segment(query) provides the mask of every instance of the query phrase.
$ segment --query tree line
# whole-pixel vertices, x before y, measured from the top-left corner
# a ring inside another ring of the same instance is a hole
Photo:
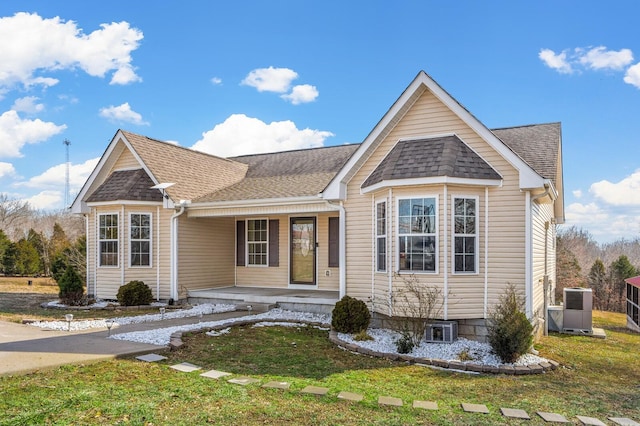
[[[587,231],[574,227],[569,227],[558,232],[557,242],[556,297],[557,302],[562,301],[562,295],[564,287],[586,287],[592,289],[594,297],[594,309],[609,311],[626,312],[626,286],[625,279],[635,276],[640,275],[640,236],[630,240],[624,239],[617,240],[611,243],[598,244]]]
[[[57,280],[68,266],[73,266],[80,275],[85,276],[86,240],[84,233],[84,220],[80,217],[71,215],[67,211],[45,212],[32,209],[27,202],[10,199],[5,194],[0,194],[0,272],[6,276],[52,276]]]

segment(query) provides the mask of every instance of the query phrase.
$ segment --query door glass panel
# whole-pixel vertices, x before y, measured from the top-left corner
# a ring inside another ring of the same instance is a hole
[[[290,269],[291,283],[296,284],[306,284],[315,285],[315,270],[316,266],[315,253],[316,244],[315,239],[315,218],[291,218],[291,256]]]

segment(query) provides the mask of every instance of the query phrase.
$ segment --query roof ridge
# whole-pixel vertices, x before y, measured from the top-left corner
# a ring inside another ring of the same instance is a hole
[[[505,127],[494,128],[488,129],[492,131],[492,132],[498,130],[505,130],[523,128],[538,126],[547,125],[561,124],[561,122],[559,121],[554,121],[556,122],[535,123],[528,124],[524,125],[509,126]]]
[[[228,157],[226,158],[232,160],[236,158],[243,158],[255,156],[268,155],[274,155],[278,154],[299,152],[317,150],[336,148],[352,147],[356,145],[360,145],[362,143],[358,142],[356,143],[345,143],[338,145],[334,145],[315,147],[294,149],[290,150],[275,151],[262,153],[246,154],[236,156]]]

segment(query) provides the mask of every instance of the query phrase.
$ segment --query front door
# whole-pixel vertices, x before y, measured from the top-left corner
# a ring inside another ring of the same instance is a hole
[[[316,285],[316,236],[315,232],[316,226],[316,221],[315,217],[290,218],[290,280],[291,284]]]

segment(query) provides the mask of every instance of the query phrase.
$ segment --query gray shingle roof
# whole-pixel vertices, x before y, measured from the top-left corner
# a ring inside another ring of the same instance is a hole
[[[561,145],[561,123],[548,123],[506,128],[494,129],[491,131],[500,139],[515,153],[540,175],[544,178],[550,179],[555,183],[557,178],[559,157],[559,152]]]
[[[122,200],[162,202],[162,194],[156,189],[150,189],[154,184],[150,177],[146,173],[143,169],[115,171],[87,198],[86,202],[100,202]]]
[[[359,145],[344,145],[337,146],[234,157],[228,159],[248,165],[248,170],[245,178],[239,182],[193,201],[204,202],[262,199],[310,196],[320,193],[356,150]]]
[[[415,140],[399,141],[361,186],[365,188],[386,180],[393,180],[444,176],[460,178],[498,180],[503,178],[495,170],[455,135]]]

